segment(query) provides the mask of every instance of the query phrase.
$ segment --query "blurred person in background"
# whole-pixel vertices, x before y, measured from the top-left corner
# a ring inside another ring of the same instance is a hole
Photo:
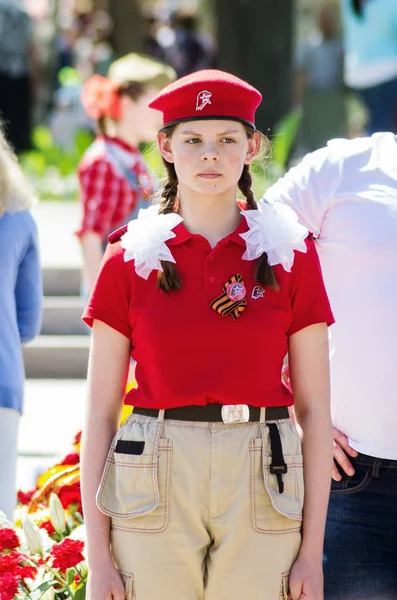
[[[397,108],[397,0],[341,0],[345,45],[345,82],[348,87],[356,91],[368,110],[368,121],[366,129],[369,135],[376,132],[397,132],[397,126],[396,116]]]
[[[312,32],[308,39],[298,46],[295,61],[293,95],[293,104],[302,108],[302,119],[298,138],[299,154],[303,155],[324,146],[327,141],[336,137],[341,137],[345,134],[346,120],[343,75],[343,47],[338,27],[336,8],[333,4],[328,4],[319,9],[316,31]]]
[[[42,304],[42,280],[39,259],[36,226],[29,210],[34,202],[34,195],[24,178],[15,156],[6,141],[2,132],[0,132],[0,325],[0,508],[12,522],[16,501],[16,475],[18,430],[23,404],[24,369],[21,344],[32,340],[39,332],[41,324]]]
[[[30,17],[22,8],[22,0],[0,0],[0,115],[4,123],[5,132],[7,139],[17,153],[27,150],[30,146],[31,122],[32,105],[35,91],[38,83],[38,64],[35,46],[33,42],[32,23]]]
[[[216,62],[216,53],[215,46],[211,37],[199,31],[199,21],[197,16],[193,13],[180,10],[174,12],[171,16],[171,27],[175,36],[174,42],[171,46],[167,48],[165,57],[168,63],[171,64],[177,73],[178,77],[181,77],[202,69],[213,68]]]
[[[271,203],[282,201],[293,208],[301,221],[313,234],[318,251],[326,288],[336,321],[330,337],[331,403],[335,459],[325,538],[324,559],[325,600],[397,600],[397,408],[393,375],[397,361],[397,142],[395,134],[379,132],[370,137],[331,140],[327,146],[308,155],[265,193],[265,199]]]
[[[136,217],[139,210],[153,193],[154,180],[138,147],[141,143],[154,140],[161,120],[157,112],[147,106],[156,93],[175,78],[175,71],[170,67],[152,58],[137,54],[130,54],[113,63],[107,78],[94,74],[84,85],[82,100],[88,115],[96,120],[99,135],[83,156],[79,169],[82,210],[82,219],[77,233],[83,252],[83,278],[86,291],[90,291],[97,277],[108,235],[114,230]]]

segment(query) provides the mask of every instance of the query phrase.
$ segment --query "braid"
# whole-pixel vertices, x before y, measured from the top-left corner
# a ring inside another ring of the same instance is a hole
[[[247,203],[249,209],[254,210],[258,207],[257,206],[252,189],[252,177],[249,168],[248,164],[245,164],[240,178],[238,182],[238,186],[240,190],[246,199]]]
[[[279,287],[275,277],[273,268],[268,263],[267,253],[263,253],[261,257],[256,261],[255,268],[255,278],[257,282],[267,287],[277,290],[280,288]],[[255,210],[257,206],[252,189],[252,179],[249,166],[245,163],[238,185],[240,190],[246,199],[249,210]]]
[[[159,214],[169,214],[174,212],[177,199],[178,181],[175,169],[174,164],[167,161],[163,160],[168,176],[168,180],[164,182],[162,187]],[[182,285],[181,276],[175,264],[169,261],[161,261],[163,271],[158,271],[157,286],[159,288],[166,292],[181,289]]]

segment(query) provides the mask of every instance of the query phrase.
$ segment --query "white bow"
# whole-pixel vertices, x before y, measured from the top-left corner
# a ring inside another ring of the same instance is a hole
[[[277,201],[272,204],[260,199],[257,203],[258,208],[254,210],[246,210],[241,213],[246,219],[249,227],[247,232],[240,234],[246,243],[246,250],[242,257],[245,261],[258,259],[265,251],[270,267],[280,263],[286,271],[290,272],[294,261],[294,250],[306,252],[307,248],[304,240],[308,234],[306,227],[299,223],[297,215],[289,206]]]
[[[175,237],[175,233],[171,230],[178,225],[184,219],[176,213],[164,214],[158,214],[159,207],[157,204],[146,209],[141,209],[138,214],[138,218],[129,222],[127,231],[121,238],[121,246],[125,249],[124,258],[125,262],[135,260],[135,271],[141,277],[147,280],[152,270],[157,270],[162,271],[161,260],[175,263],[175,260],[165,242],[170,239]]]

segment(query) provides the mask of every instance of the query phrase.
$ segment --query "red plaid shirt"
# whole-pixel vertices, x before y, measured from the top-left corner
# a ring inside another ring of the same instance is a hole
[[[80,184],[82,207],[82,220],[76,235],[81,238],[87,231],[97,232],[104,241],[111,231],[124,224],[132,213],[140,199],[149,197],[153,192],[154,183],[151,177],[141,154],[137,149],[117,138],[98,137],[86,152],[80,164],[78,173]],[[125,174],[130,169],[143,193],[141,194],[132,187]]]

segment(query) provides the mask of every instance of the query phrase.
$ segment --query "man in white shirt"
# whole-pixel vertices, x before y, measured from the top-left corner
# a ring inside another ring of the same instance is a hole
[[[324,551],[325,600],[347,600],[354,599],[386,600],[397,599],[397,407],[394,376],[397,369],[397,140],[393,133],[376,133],[371,137],[349,140],[331,140],[327,146],[307,156],[266,192],[265,199],[270,202],[282,201],[290,205],[315,238],[327,290],[336,322],[330,333],[331,363],[331,409],[334,428],[335,459]]]

